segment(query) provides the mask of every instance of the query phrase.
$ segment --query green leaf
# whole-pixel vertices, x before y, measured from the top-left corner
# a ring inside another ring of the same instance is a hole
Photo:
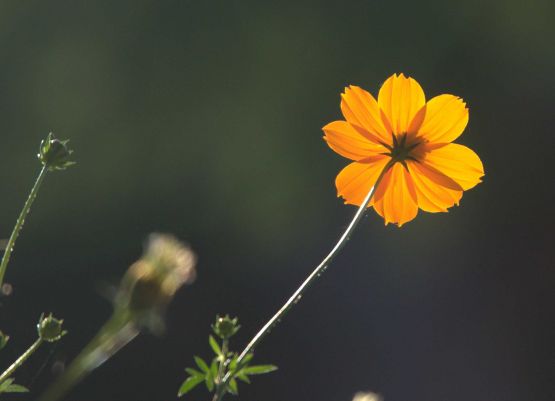
[[[210,367],[211,371],[212,377],[215,378],[218,376],[218,370],[219,366],[218,362],[218,358],[214,358],[212,362]]]
[[[250,384],[250,380],[247,375],[244,374],[243,371],[239,371],[236,375],[235,377],[236,377],[240,380],[248,384]]]
[[[178,396],[180,397],[190,391],[204,380],[204,377],[196,376],[189,376],[183,383],[180,388],[178,392]]]
[[[25,387],[21,385],[17,384],[10,384],[5,391],[7,393],[22,393],[29,392],[29,390]]]
[[[209,392],[212,392],[214,388],[214,380],[211,373],[209,372],[205,377],[205,383],[207,388]]]
[[[277,366],[273,365],[259,365],[255,366],[250,366],[245,368],[240,371],[247,375],[251,375],[264,374],[274,371],[278,369]]]
[[[194,356],[194,359],[197,365],[201,370],[202,371],[206,373],[209,373],[210,370],[208,366],[205,361],[201,358],[197,356]]]
[[[0,349],[4,348],[6,345],[10,337],[7,335],[5,335],[0,329]]]
[[[204,378],[205,375],[201,372],[195,369],[191,368],[186,368],[185,371],[191,376],[198,376]]]
[[[220,356],[222,353],[221,349],[219,345],[215,339],[212,335],[209,335],[209,344],[216,355]]]
[[[3,382],[0,383],[0,393],[6,392],[6,391],[11,384],[13,383],[14,379],[10,378],[6,378]]]
[[[244,357],[242,361],[242,365],[245,366],[251,361],[254,356],[254,354],[253,353],[249,353]]]
[[[235,369],[237,365],[237,361],[238,355],[236,354],[234,354],[230,361],[229,366],[229,371],[233,372]]]
[[[238,356],[236,353],[233,357],[229,365],[229,370],[230,372],[234,372],[237,368],[238,365],[243,366],[247,366],[250,361],[253,357],[254,356],[252,353],[248,353],[243,359],[240,363],[239,365],[238,360]]]
[[[238,395],[238,385],[235,379],[231,379],[228,385],[228,389],[230,393],[234,395]]]

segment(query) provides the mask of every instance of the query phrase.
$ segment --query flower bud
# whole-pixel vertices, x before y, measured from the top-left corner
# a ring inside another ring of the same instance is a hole
[[[42,164],[50,170],[62,170],[76,163],[68,159],[73,152],[73,151],[68,148],[67,144],[69,140],[59,140],[54,137],[53,133],[49,133],[46,139],[42,140],[40,146],[38,157]]]
[[[37,327],[38,334],[41,339],[48,342],[54,342],[59,340],[67,332],[62,329],[63,320],[54,318],[52,313],[45,317],[43,313],[40,318]]]
[[[223,317],[219,316],[216,317],[216,322],[212,326],[214,333],[222,339],[228,339],[238,332],[240,326],[238,323],[238,317],[231,319],[228,314]]]

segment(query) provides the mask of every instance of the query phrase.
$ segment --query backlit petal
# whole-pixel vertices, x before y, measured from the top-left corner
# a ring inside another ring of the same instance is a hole
[[[346,121],[335,121],[322,128],[325,134],[324,138],[328,144],[334,151],[343,156],[352,160],[359,160],[376,154],[385,152],[387,150],[381,145],[377,145],[371,142],[357,131]]]
[[[425,96],[423,90],[416,80],[406,77],[402,74],[398,75],[394,74],[383,83],[378,95],[378,105],[389,121],[393,130],[397,134],[406,133],[417,112],[425,105]]]
[[[377,213],[384,218],[385,224],[394,223],[400,227],[405,223],[415,218],[418,212],[417,196],[415,186],[409,173],[402,164],[396,163],[386,174],[376,193],[376,198],[374,202],[374,207]]]
[[[387,156],[378,155],[370,159],[366,162],[354,162],[345,167],[336,178],[336,182],[337,194],[343,198],[346,204],[351,204],[360,206],[371,188],[375,183],[381,172],[389,160]],[[368,206],[372,205],[371,201]]]
[[[425,155],[421,163],[426,166],[448,177],[457,183],[464,190],[468,190],[481,182],[481,178],[484,174],[482,162],[476,153],[467,147],[459,144],[450,143],[444,146],[435,148]]]
[[[466,105],[462,99],[452,95],[444,94],[433,98],[427,102],[425,116],[418,132],[420,136],[432,143],[449,143],[453,141],[462,134],[468,122],[469,114]]]
[[[361,134],[365,136],[370,140],[377,143],[381,142],[390,144],[391,140],[391,136],[384,126],[380,114],[380,110],[376,101],[372,95],[359,87],[351,85],[345,91],[342,95],[341,105],[341,109],[345,119],[359,130]]]
[[[421,163],[408,160],[407,165],[415,186],[418,205],[422,210],[433,213],[440,212],[447,212],[447,209],[459,203],[463,193],[462,189],[458,190],[451,189],[441,185],[429,178],[429,170],[427,171]]]

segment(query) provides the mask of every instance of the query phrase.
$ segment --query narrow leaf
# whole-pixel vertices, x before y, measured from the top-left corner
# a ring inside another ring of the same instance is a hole
[[[205,361],[201,358],[197,356],[194,356],[194,359],[197,365],[203,372],[208,373],[209,373],[210,370],[208,366]]]
[[[248,384],[250,384],[250,380],[247,375],[246,375],[241,371],[236,374],[237,379],[238,379]]]
[[[234,395],[238,395],[238,385],[235,379],[231,379],[228,386],[229,392]]]
[[[14,379],[10,378],[8,378],[3,381],[3,382],[0,383],[0,393],[5,392],[9,386],[13,383]]]
[[[205,383],[207,388],[209,392],[212,392],[214,388],[214,380],[210,372],[205,376]]]
[[[250,353],[246,355],[243,359],[242,363],[243,365],[247,365],[252,359],[254,356],[254,354],[252,353]]]
[[[243,373],[249,375],[253,375],[269,373],[278,369],[277,366],[273,365],[258,365],[256,366],[250,366],[243,369],[242,370]]]
[[[29,392],[29,390],[25,387],[21,385],[17,384],[10,384],[4,391],[4,392],[9,393],[22,393]]]
[[[186,379],[181,386],[178,392],[178,396],[180,397],[190,391],[204,380],[204,377],[196,376],[191,376]]]
[[[210,367],[212,376],[215,378],[217,377],[218,373],[218,366],[219,368],[218,362],[218,358],[214,358],[212,362]]]
[[[229,364],[229,371],[233,372],[235,369],[237,365],[237,361],[238,355],[236,354],[234,354]]]
[[[216,355],[220,356],[222,353],[221,349],[214,337],[211,334],[209,337],[209,344]]]
[[[185,371],[191,376],[199,376],[203,378],[204,380],[204,374],[201,372],[195,369],[191,368],[186,368]]]

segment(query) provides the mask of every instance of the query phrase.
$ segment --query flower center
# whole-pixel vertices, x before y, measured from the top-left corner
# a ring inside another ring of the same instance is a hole
[[[419,142],[407,143],[407,133],[403,133],[398,135],[398,136],[392,133],[392,139],[393,144],[392,146],[384,144],[389,151],[389,153],[383,153],[386,155],[390,156],[394,162],[400,162],[405,165],[405,160],[409,159],[416,161],[418,160],[410,153],[421,143]]]

